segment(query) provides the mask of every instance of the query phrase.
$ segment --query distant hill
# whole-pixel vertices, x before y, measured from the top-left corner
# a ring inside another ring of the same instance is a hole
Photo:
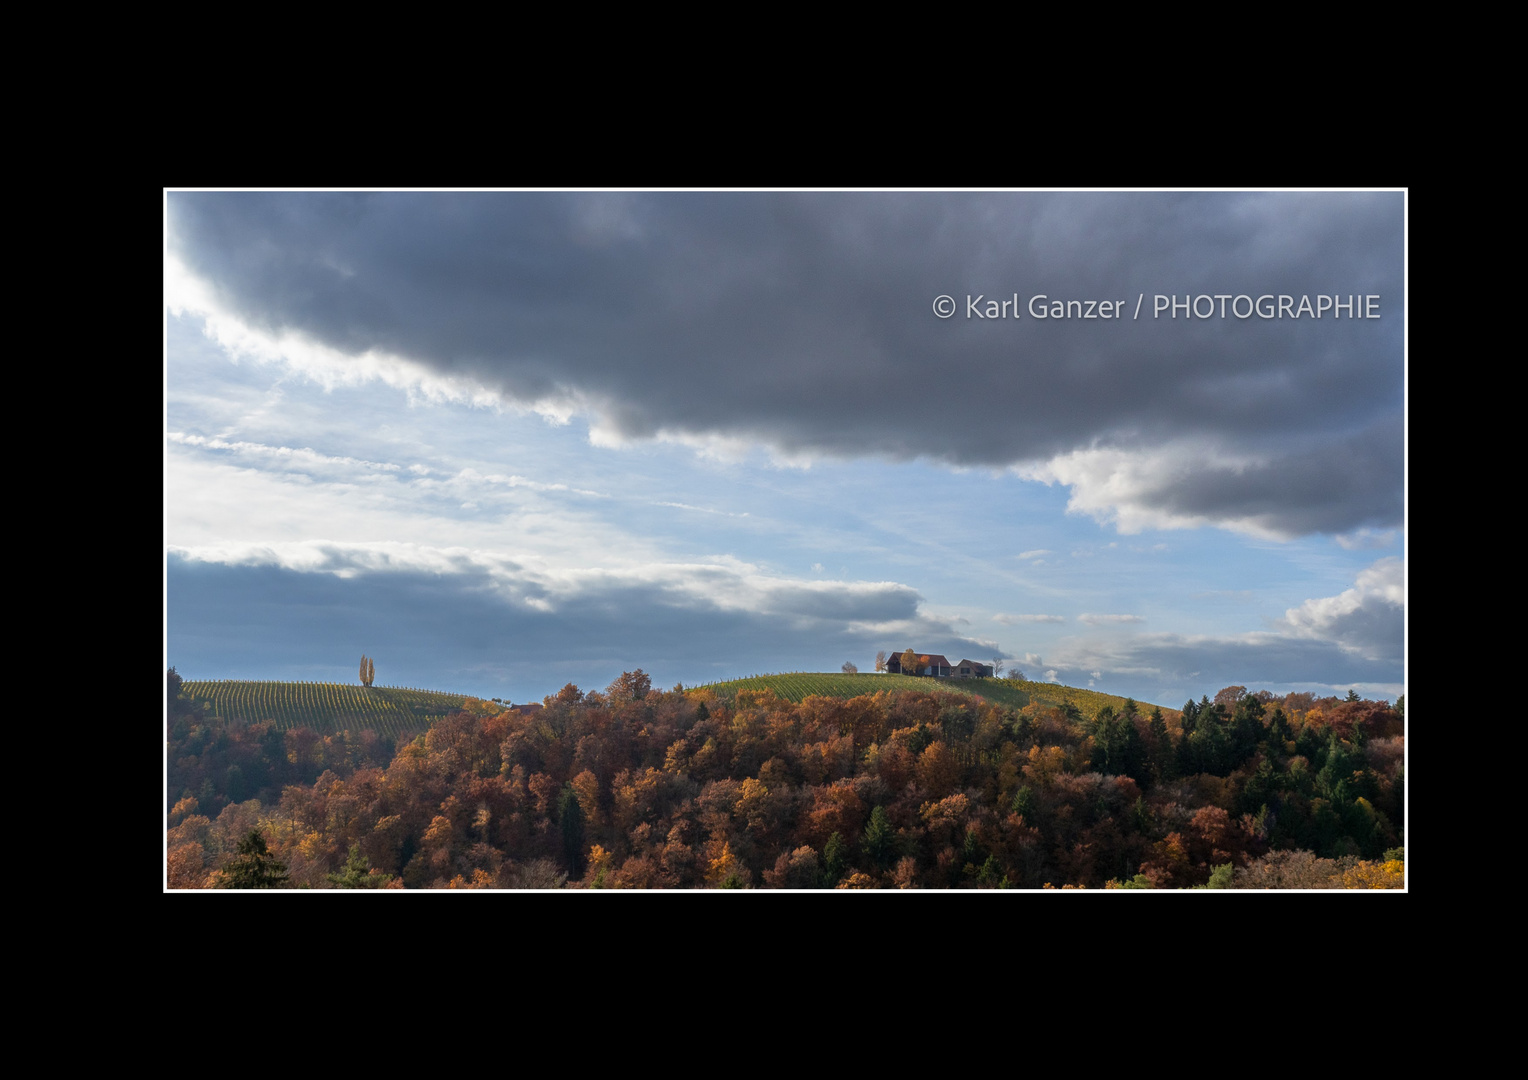
[[[335,683],[220,680],[184,681],[181,692],[206,706],[209,714],[225,719],[256,723],[271,719],[280,731],[304,727],[325,735],[348,729],[357,732],[368,729],[403,742],[425,732],[435,721],[475,700],[466,695],[399,687],[370,687]],[[739,690],[769,689],[783,699],[796,703],[811,695],[845,698],[885,691],[909,690],[957,693],[1019,708],[1033,702],[1058,706],[1070,701],[1087,717],[1094,717],[1105,704],[1120,709],[1124,697],[1049,683],[1002,679],[938,679],[890,674],[786,673],[737,679],[688,688],[687,693],[705,692],[732,701]],[[1141,702],[1142,712],[1149,712],[1151,704]]]
[[[1032,702],[1058,706],[1071,701],[1085,716],[1094,717],[1106,704],[1119,711],[1125,701],[1124,697],[1051,683],[1003,679],[966,679],[918,677],[894,674],[786,673],[736,679],[689,688],[689,692],[706,691],[730,701],[739,690],[771,689],[783,699],[798,703],[809,695],[846,698],[883,691],[909,690],[950,692],[982,697],[989,701],[1020,707]],[[1151,703],[1136,702],[1141,711],[1150,712]],[[1173,709],[1163,707],[1164,714],[1175,713]]]
[[[424,732],[435,720],[460,709],[470,699],[464,695],[397,687],[364,687],[351,684],[228,680],[183,681],[181,693],[205,704],[210,715],[253,723],[272,720],[281,731],[305,726],[320,734],[371,729],[381,735],[405,740]]]

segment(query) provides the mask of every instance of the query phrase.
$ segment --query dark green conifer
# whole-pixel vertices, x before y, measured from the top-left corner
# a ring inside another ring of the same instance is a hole
[[[326,880],[340,888],[351,889],[380,888],[391,879],[381,874],[371,874],[369,861],[362,852],[358,844],[351,844],[347,860],[339,873],[326,875]]]
[[[223,869],[221,887],[231,889],[260,889],[284,887],[288,880],[287,867],[269,854],[263,835],[257,830],[251,830],[247,836],[239,842],[235,858]]]
[[[825,845],[824,860],[825,865],[823,878],[825,887],[831,888],[837,885],[848,867],[848,854],[847,847],[840,833],[835,830]]]
[[[583,875],[585,862],[585,816],[571,784],[566,784],[559,796],[557,810],[562,839],[564,856],[571,876],[577,877]]]
[[[877,865],[883,868],[887,866],[896,853],[896,837],[884,807],[876,806],[872,812],[862,838],[862,847],[868,857]]]

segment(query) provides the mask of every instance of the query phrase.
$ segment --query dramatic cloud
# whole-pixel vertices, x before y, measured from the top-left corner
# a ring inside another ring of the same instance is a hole
[[[1215,525],[1258,536],[1285,538],[1307,532],[1336,532],[1356,521],[1393,521],[1402,485],[1402,421],[1398,413],[1355,433],[1318,441],[1304,451],[1257,447],[1250,439],[1234,450],[1228,440],[1203,441],[1177,440],[1162,446],[1136,449],[1092,448],[1058,456],[1043,464],[1016,470],[1025,478],[1064,483],[1072,489],[1069,509],[1115,525],[1122,532]]]
[[[1372,660],[1399,661],[1402,657],[1405,605],[1404,564],[1399,558],[1384,558],[1359,574],[1355,586],[1334,597],[1307,600],[1301,607],[1288,610],[1282,622],[1292,633],[1302,637],[1334,642],[1351,653]]]
[[[252,677],[271,666],[300,667],[315,641],[336,643],[308,659],[315,677],[347,678],[348,655],[329,656],[341,647],[391,657],[391,680],[462,678],[461,688],[513,686],[516,694],[545,694],[549,671],[580,679],[602,664],[610,677],[640,665],[666,680],[690,683],[747,672],[821,667],[824,656],[864,660],[906,638],[937,651],[980,655],[992,646],[957,632],[950,621],[923,613],[918,593],[900,584],[775,578],[736,560],[599,569],[547,569],[488,552],[394,543],[352,544],[308,541],[171,549],[169,563],[171,625],[197,626],[195,633],[171,631],[169,644],[183,672],[238,677],[244,664]],[[239,642],[263,642],[254,652]]]
[[[231,350],[293,363],[328,385],[377,378],[435,397],[532,409],[559,420],[584,416],[598,445],[665,439],[724,457],[761,444],[785,460],[864,456],[1002,468],[1071,487],[1072,507],[1125,530],[1208,524],[1271,537],[1390,528],[1402,520],[1402,196],[1398,194],[450,194],[175,194],[170,195],[172,304],[210,316],[209,329]],[[1154,295],[1380,295],[1381,319],[1151,318]],[[1057,299],[1146,301],[1140,319],[1040,320],[1027,310],[1029,296]],[[1022,319],[968,319],[967,296],[1008,299],[1020,295]],[[955,318],[937,319],[930,307],[940,294],[958,301]]]

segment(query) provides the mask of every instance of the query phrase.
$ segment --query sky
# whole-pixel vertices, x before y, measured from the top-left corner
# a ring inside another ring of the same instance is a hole
[[[361,655],[374,659],[377,682],[529,702],[571,683],[594,690],[639,667],[663,688],[779,671],[872,670],[877,651],[940,653],[1173,707],[1228,686],[1393,698],[1405,692],[1406,194],[1400,191],[1002,192],[167,192],[165,212],[165,658],[183,677],[357,682]]]

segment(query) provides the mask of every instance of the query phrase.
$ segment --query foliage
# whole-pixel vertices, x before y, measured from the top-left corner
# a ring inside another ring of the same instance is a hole
[[[395,879],[372,869],[359,844],[351,844],[345,864],[338,873],[326,875],[326,880],[337,887],[348,889],[366,889],[385,888]]]
[[[251,830],[245,838],[239,843],[235,857],[223,868],[219,884],[224,889],[264,889],[285,887],[289,879],[286,866],[274,858],[268,851],[264,837],[259,830]]]
[[[519,888],[1040,888],[1045,884],[1077,886],[1403,888],[1404,731],[1389,704],[1242,693],[1230,705],[1203,700],[1178,712],[1053,686],[1054,703],[1031,699],[1033,684],[873,675],[776,676],[693,690],[654,691],[637,670],[598,694],[567,686],[533,713],[467,700],[412,739],[389,745],[374,733],[234,721],[185,707],[168,723],[166,875],[171,888],[208,888],[253,868],[294,887]]]
[[[646,697],[651,690],[651,677],[639,668],[634,671],[624,672],[608,686],[605,692],[606,697],[613,701],[640,701]]]
[[[896,854],[896,838],[884,808],[878,805],[872,812],[862,838],[862,847],[868,859],[879,867],[884,868],[890,863]]]

